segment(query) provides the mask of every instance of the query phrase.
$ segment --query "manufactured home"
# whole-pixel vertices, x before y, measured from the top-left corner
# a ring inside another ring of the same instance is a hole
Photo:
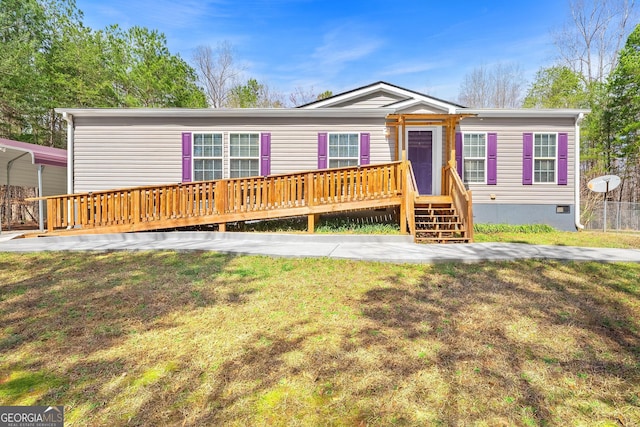
[[[377,165],[409,163],[416,197],[450,197],[451,179],[447,171],[455,172],[473,204],[471,214],[475,223],[544,223],[563,230],[575,230],[579,223],[579,151],[580,123],[588,110],[472,109],[384,82],[379,82],[293,109],[58,109],[68,124],[68,193],[87,194],[123,188],[152,186],[301,174],[311,171],[363,169]],[[349,199],[343,195],[333,202]],[[298,200],[295,204],[305,205],[305,200]]]

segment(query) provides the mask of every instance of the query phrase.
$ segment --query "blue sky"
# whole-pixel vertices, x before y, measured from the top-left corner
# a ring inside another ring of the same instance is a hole
[[[235,47],[237,60],[244,65],[246,78],[253,77],[286,96],[296,88],[314,89],[316,93],[331,89],[334,94],[381,80],[455,102],[464,75],[477,66],[504,63],[518,63],[530,82],[540,67],[551,65],[556,55],[550,32],[561,27],[568,17],[568,3],[564,0],[459,1],[411,0],[400,1],[300,0],[110,0],[77,0],[77,7],[84,12],[84,23],[94,29],[100,29],[110,24],[119,24],[123,29],[136,25],[158,30],[166,35],[170,51],[190,62],[195,48],[200,45],[216,46],[219,42],[228,41]]]

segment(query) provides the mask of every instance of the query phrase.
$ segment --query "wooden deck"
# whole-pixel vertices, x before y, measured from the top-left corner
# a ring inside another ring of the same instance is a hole
[[[424,202],[424,197],[418,197],[410,162],[394,162],[366,166],[312,171],[290,174],[142,187],[45,197],[47,205],[47,235],[131,232],[211,224],[218,224],[220,231],[225,231],[227,223],[231,222],[301,216],[308,216],[308,231],[313,233],[319,214],[389,207],[400,208],[400,229],[416,236],[415,204]],[[464,197],[448,197],[453,203],[464,204]],[[454,178],[446,181],[448,186]],[[451,186],[454,192],[460,189]]]

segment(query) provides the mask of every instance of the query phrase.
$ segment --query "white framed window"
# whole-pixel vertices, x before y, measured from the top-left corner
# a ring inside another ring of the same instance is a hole
[[[535,133],[533,147],[533,183],[556,183],[557,150],[557,133]]]
[[[221,133],[193,133],[193,181],[199,181],[221,179],[223,176],[223,137]]]
[[[487,133],[463,133],[463,181],[466,183],[486,183],[486,164],[487,142]]]
[[[328,133],[328,167],[333,168],[353,166],[357,166],[359,164],[360,156],[360,150],[359,133]]]
[[[256,176],[260,174],[260,133],[229,133],[229,146],[230,178],[238,178]]]

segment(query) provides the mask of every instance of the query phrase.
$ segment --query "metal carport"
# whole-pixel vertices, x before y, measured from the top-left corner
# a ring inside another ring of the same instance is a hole
[[[37,187],[39,196],[66,194],[67,154],[66,150],[21,142],[0,138],[0,185],[7,185],[7,195],[9,195],[9,186]],[[39,201],[39,223],[40,231],[44,230],[44,202]],[[9,210],[11,201],[10,197],[6,197],[3,201]],[[2,220],[0,216],[0,234],[2,231]]]

